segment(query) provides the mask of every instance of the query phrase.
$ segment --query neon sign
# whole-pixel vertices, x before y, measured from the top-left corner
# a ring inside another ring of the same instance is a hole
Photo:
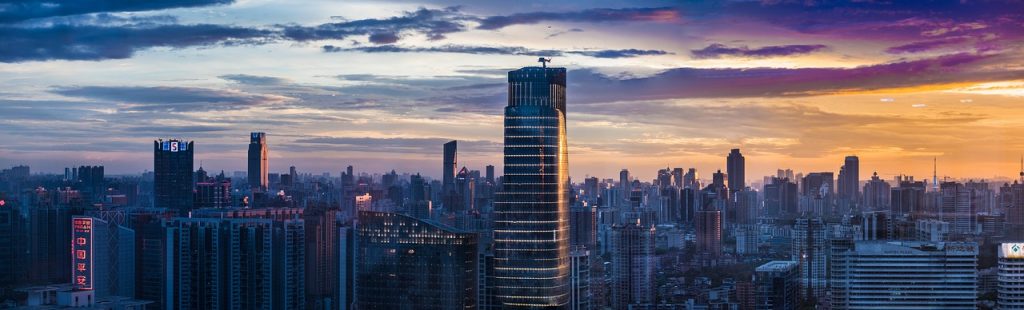
[[[73,217],[72,267],[72,273],[73,285],[78,289],[89,290],[93,289],[92,264],[93,260],[91,248],[93,239],[92,231],[93,225],[93,219],[88,217]]]
[[[174,141],[170,142],[170,151],[173,152],[178,152],[178,147],[179,143],[177,141]]]

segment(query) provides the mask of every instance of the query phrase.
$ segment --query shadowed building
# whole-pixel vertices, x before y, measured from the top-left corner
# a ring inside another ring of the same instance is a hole
[[[478,271],[477,234],[446,227],[436,223],[395,213],[360,211],[356,231],[357,254],[355,285],[355,299],[356,309],[478,309]]]
[[[508,105],[505,109],[503,191],[498,194],[494,215],[494,286],[496,303],[503,308],[565,307],[569,302],[569,256],[568,159],[565,118],[566,108],[565,94],[566,72],[564,68],[528,67],[508,73]]]
[[[193,193],[193,157],[194,151],[193,142],[174,139],[169,140],[154,140],[154,206],[158,208],[165,208],[177,211],[179,215],[186,215],[193,207],[194,200]]]
[[[248,181],[251,189],[255,191],[266,191],[268,187],[268,150],[266,142],[266,134],[262,132],[251,132],[250,141],[248,149]]]

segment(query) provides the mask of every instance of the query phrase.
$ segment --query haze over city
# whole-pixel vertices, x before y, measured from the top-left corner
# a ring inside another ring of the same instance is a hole
[[[348,163],[372,171],[420,172],[438,178],[441,170],[433,162],[445,140],[461,140],[460,160],[469,167],[500,163],[502,107],[505,103],[505,71],[532,64],[539,55],[553,58],[552,64],[568,68],[568,129],[572,177],[610,177],[627,167],[644,179],[653,179],[656,169],[672,166],[694,167],[707,172],[725,168],[720,158],[732,148],[742,148],[748,157],[748,176],[772,175],[777,167],[805,171],[833,171],[845,155],[858,154],[866,168],[888,178],[898,174],[931,176],[933,157],[938,159],[940,177],[972,178],[1015,177],[1024,144],[1022,110],[1021,4],[1015,2],[999,3],[909,2],[879,3],[730,1],[715,3],[678,3],[671,1],[476,1],[465,3],[446,1],[300,1],[204,1],[148,1],[144,4],[91,5],[85,2],[54,10],[31,1],[1,9],[0,24],[6,43],[0,50],[0,80],[5,86],[0,100],[1,166],[31,165],[34,171],[60,173],[63,167],[89,163],[107,164],[108,174],[133,174],[152,169],[146,153],[153,137],[179,137],[197,141],[196,159],[214,170],[243,170],[247,132],[261,131],[269,133],[271,170],[281,172],[294,165],[308,171],[336,173]]]

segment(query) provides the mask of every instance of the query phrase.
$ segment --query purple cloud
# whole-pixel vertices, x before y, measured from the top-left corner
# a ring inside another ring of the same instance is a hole
[[[891,54],[914,53],[926,51],[948,46],[963,43],[968,41],[967,37],[960,36],[958,37],[952,37],[933,40],[919,41],[892,47],[886,49],[886,52]]]
[[[1024,78],[1024,70],[983,71],[975,69],[1006,60],[997,55],[984,55],[963,53],[919,60],[898,62],[850,68],[800,68],[796,69],[774,68],[728,69],[681,68],[671,69],[650,77],[625,79],[617,79],[588,70],[576,70],[569,73],[571,96],[582,102],[599,102],[653,100],[688,98],[813,96],[848,92],[881,90],[958,82],[1008,80]]]
[[[424,34],[431,40],[437,40],[444,39],[446,34],[464,31],[465,27],[463,22],[470,18],[461,13],[456,6],[443,9],[429,9],[423,8],[397,16],[384,19],[366,19],[324,24],[312,27],[296,25],[281,25],[282,32],[281,36],[289,40],[304,41],[335,39],[342,39],[356,35],[371,35],[371,43],[385,42],[391,39],[397,40],[398,34],[404,31],[409,31]]]
[[[384,33],[375,33],[370,35],[368,39],[371,43],[380,44],[389,44],[396,43],[400,38],[396,33],[390,32],[386,32]]]
[[[535,12],[523,13],[501,16],[492,16],[484,18],[480,22],[478,29],[495,30],[514,25],[536,24],[543,22],[583,22],[592,23],[634,21],[663,22],[672,22],[680,20],[680,13],[676,8],[629,8],[615,9],[603,8],[569,12]]]
[[[827,46],[819,44],[809,45],[789,45],[767,46],[756,48],[751,48],[744,46],[731,47],[718,43],[714,43],[704,48],[695,50],[691,50],[691,54],[694,58],[703,59],[720,58],[724,56],[739,57],[747,57],[760,58],[780,56],[785,56],[812,53],[827,48]]]

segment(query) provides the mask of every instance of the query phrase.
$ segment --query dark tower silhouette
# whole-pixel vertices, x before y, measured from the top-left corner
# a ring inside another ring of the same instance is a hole
[[[248,181],[252,190],[266,191],[268,187],[268,150],[266,142],[266,134],[262,132],[252,132],[250,136],[250,141],[248,149]]]
[[[184,216],[193,208],[193,165],[194,153],[193,142],[175,139],[165,140],[154,140],[154,207],[171,209]]]

